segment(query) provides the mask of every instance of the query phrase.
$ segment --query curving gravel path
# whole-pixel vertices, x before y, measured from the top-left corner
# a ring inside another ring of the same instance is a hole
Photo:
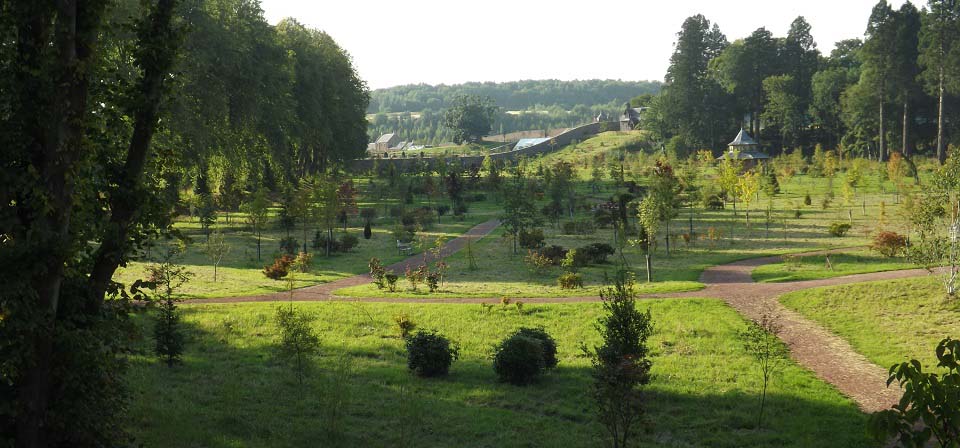
[[[869,361],[854,350],[850,344],[813,321],[781,305],[778,298],[785,293],[816,287],[923,276],[928,274],[927,270],[917,269],[860,274],[826,279],[779,283],[754,283],[750,274],[755,267],[782,261],[779,255],[739,261],[706,269],[699,280],[707,286],[703,290],[688,292],[645,295],[641,298],[717,298],[723,300],[748,319],[758,319],[765,314],[777,317],[782,328],[779,336],[789,347],[793,359],[855,401],[865,413],[889,408],[900,399],[900,389],[886,387],[887,371]],[[224,303],[278,301],[348,301],[394,303],[497,303],[500,298],[345,298],[332,295],[336,289],[364,284],[372,280],[369,275],[363,274],[320,285],[295,290],[292,298],[287,292],[252,296],[189,300],[184,303]],[[480,239],[492,232],[500,224],[496,219],[475,226],[461,236],[449,241],[442,250],[445,257],[464,248],[468,239]],[[600,301],[598,296],[550,298],[534,297],[512,299],[530,303],[563,303]],[[433,258],[427,254],[420,254],[388,267],[396,272],[401,272]],[[844,248],[825,251],[808,252],[800,255],[812,255],[850,250]]]

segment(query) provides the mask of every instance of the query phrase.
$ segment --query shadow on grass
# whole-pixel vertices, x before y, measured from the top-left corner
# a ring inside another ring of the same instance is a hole
[[[590,395],[590,368],[562,365],[531,386],[519,387],[497,382],[489,359],[477,355],[455,362],[448,378],[420,379],[407,372],[401,340],[385,335],[359,346],[348,341],[326,340],[301,386],[288,366],[278,363],[272,355],[273,335],[258,331],[244,332],[251,322],[233,322],[228,315],[220,323],[202,326],[186,323],[187,344],[183,364],[169,369],[147,356],[133,356],[129,378],[135,394],[128,423],[138,442],[148,446],[262,447],[303,446],[353,447],[358,446],[497,446],[518,447],[539,446],[590,447],[602,445],[603,428],[597,423]],[[783,447],[858,447],[871,445],[863,436],[864,417],[852,403],[841,404],[774,392],[768,396],[764,427],[756,429],[758,396],[737,390],[733,385],[715,384],[702,391],[663,376],[656,376],[646,390],[647,414],[639,446]],[[273,317],[263,313],[253,318],[253,329]],[[136,319],[149,331],[153,318],[139,314]],[[581,357],[567,358],[567,362],[586,363]],[[339,378],[333,372],[350,365]],[[358,327],[349,331],[373,331]]]

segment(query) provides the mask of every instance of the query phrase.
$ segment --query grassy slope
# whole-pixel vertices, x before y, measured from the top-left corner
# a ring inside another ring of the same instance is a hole
[[[783,304],[820,323],[849,342],[859,352],[878,365],[885,367],[913,358],[920,360],[928,368],[936,365],[934,347],[945,336],[960,337],[960,306],[956,300],[950,301],[946,299],[943,286],[938,277],[926,277],[812,289],[787,294],[780,299]]]
[[[130,427],[145,446],[259,447],[264,446],[598,446],[601,429],[595,420],[589,396],[589,360],[580,355],[579,343],[595,344],[599,340],[593,325],[600,312],[600,304],[528,305],[520,316],[514,307],[496,308],[487,315],[474,305],[410,305],[335,303],[304,303],[294,305],[317,314],[323,355],[303,386],[298,387],[292,373],[271,358],[271,347],[276,341],[272,304],[195,305],[183,308],[189,338],[184,365],[169,370],[148,357],[134,356],[130,376],[135,398],[130,414]],[[869,446],[861,430],[866,419],[849,400],[805,370],[791,364],[772,382],[764,430],[754,429],[760,385],[755,363],[742,349],[734,334],[744,323],[735,312],[716,300],[643,301],[640,307],[650,307],[657,329],[651,340],[654,368],[647,401],[649,427],[641,437],[642,446],[702,446],[725,447],[776,446]],[[542,325],[559,340],[560,367],[534,386],[523,388],[497,383],[489,359],[492,344],[517,327]],[[406,372],[404,351],[391,322],[393,314],[408,313],[421,328],[436,328],[461,344],[461,360],[454,364],[449,378],[434,380],[416,379]],[[337,392],[346,398],[342,423],[333,424],[324,412]],[[329,372],[348,363],[351,369],[344,382],[333,384]],[[140,318],[146,327],[151,319]]]
[[[829,254],[832,269],[827,268],[825,255],[799,257],[790,262],[778,263],[761,266],[755,269],[752,273],[753,281],[769,283],[822,279],[856,274],[914,268],[917,266],[899,258],[891,259],[868,250],[853,250],[849,252]]]

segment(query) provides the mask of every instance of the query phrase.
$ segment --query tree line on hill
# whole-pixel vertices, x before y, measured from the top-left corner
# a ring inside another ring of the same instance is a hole
[[[124,434],[127,391],[123,365],[138,331],[128,320],[129,301],[145,299],[156,278],[121,286],[113,281],[114,271],[162,236],[172,236],[173,209],[184,189],[204,183],[241,189],[267,183],[293,182],[361,155],[366,141],[367,88],[355,72],[348,54],[328,35],[288,19],[269,26],[257,0],[168,0],[92,2],[57,1],[46,2],[0,1],[0,146],[3,150],[0,193],[0,389],[0,445],[30,447],[55,446],[113,446],[130,442]]]
[[[960,85],[960,5],[953,1],[929,0],[921,11],[908,1],[896,10],[883,0],[874,6],[866,27],[865,38],[840,41],[827,57],[821,54],[811,34],[811,25],[801,16],[793,21],[786,37],[777,37],[763,27],[731,43],[718,27],[700,14],[687,18],[681,27],[661,92],[650,100],[641,126],[649,130],[670,149],[684,155],[701,148],[721,149],[742,126],[767,149],[810,148],[820,144],[843,152],[885,160],[893,150],[907,156],[919,152],[935,155],[941,162],[947,157],[946,145],[958,142],[957,128],[960,120],[951,119]]]
[[[639,95],[657,93],[661,83],[653,81],[586,80],[580,81],[528,80],[502,83],[491,82],[433,86],[424,84],[401,86],[372,91],[368,113],[372,115],[368,128],[368,137],[371,142],[384,133],[397,133],[401,140],[429,144],[454,141],[455,131],[443,126],[443,112],[456,105],[460,98],[467,97],[490,98],[497,107],[490,130],[494,134],[503,134],[517,131],[562,128],[571,127],[591,121],[602,112],[613,120],[622,113],[624,104]]]

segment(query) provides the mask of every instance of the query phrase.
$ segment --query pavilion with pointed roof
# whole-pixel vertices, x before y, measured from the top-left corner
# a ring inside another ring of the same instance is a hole
[[[734,158],[743,162],[743,168],[745,171],[755,167],[764,160],[770,159],[769,155],[759,151],[759,144],[748,134],[741,128],[736,137],[728,145],[728,151],[718,158],[721,159]]]

